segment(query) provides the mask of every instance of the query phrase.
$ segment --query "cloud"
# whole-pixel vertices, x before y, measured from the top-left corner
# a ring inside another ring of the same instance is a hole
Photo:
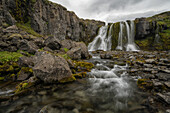
[[[69,10],[74,11],[79,17],[87,19],[93,19],[100,20],[108,22],[112,22],[121,21],[129,19],[134,19],[138,17],[144,17],[151,16],[158,13],[165,11],[170,11],[170,0],[70,0],[50,0],[52,1],[60,4],[64,6]]]

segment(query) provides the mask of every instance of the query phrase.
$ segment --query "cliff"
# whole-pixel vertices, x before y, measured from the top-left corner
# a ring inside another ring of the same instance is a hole
[[[25,28],[25,27],[33,29],[36,33],[43,35],[49,36],[50,35],[54,35],[59,39],[71,39],[75,41],[83,41],[87,43],[93,39],[97,34],[98,28],[103,25],[104,25],[104,22],[97,21],[93,20],[86,20],[78,18],[76,14],[73,12],[67,11],[67,9],[59,4],[53,3],[47,0],[1,0],[0,3],[0,19],[1,17],[0,25],[5,24],[12,25],[16,24],[19,28]]]
[[[136,37],[135,35],[136,42],[142,50],[170,50],[170,10],[169,12],[165,12],[154,16],[153,17],[145,18],[139,18],[135,20],[136,26]]]

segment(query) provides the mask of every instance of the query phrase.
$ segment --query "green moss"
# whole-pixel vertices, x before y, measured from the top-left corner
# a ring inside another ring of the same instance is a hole
[[[33,73],[33,72],[32,68],[26,67],[22,67],[20,71],[19,71],[17,75],[20,76],[20,74],[23,70],[25,73]]]
[[[82,62],[74,61],[75,67],[76,68],[80,68],[78,67],[87,69],[91,69],[95,66],[91,63],[87,62],[80,61]]]
[[[116,50],[114,49],[116,48],[118,44],[118,40],[120,28],[120,22],[115,23],[113,24],[113,28],[112,31],[113,29],[112,36],[112,50]]]
[[[143,40],[136,40],[135,43],[143,50],[149,50],[149,48],[153,46],[154,39],[152,37],[148,37],[150,38],[147,38]]]
[[[3,81],[5,78],[6,77],[0,77],[0,81]]]
[[[30,85],[30,84],[26,82],[22,82],[18,85],[17,86],[15,92],[15,93],[19,93],[23,90],[31,86]]]
[[[17,23],[17,25],[16,23],[17,27],[27,32],[32,35],[36,36],[37,37],[41,37],[43,36],[39,34],[32,29],[30,24],[25,24]]]
[[[63,79],[58,82],[60,83],[66,83],[75,81],[77,79],[73,76],[69,77]]]
[[[1,51],[0,54],[0,62],[5,63],[3,62],[8,62],[12,61],[15,62],[19,60],[19,58],[23,56],[21,53],[15,52]]]
[[[67,53],[69,50],[70,49],[64,48],[64,51]]]
[[[82,72],[80,73],[75,74],[71,75],[74,76],[76,78],[84,78],[88,75],[87,74],[86,72]]]

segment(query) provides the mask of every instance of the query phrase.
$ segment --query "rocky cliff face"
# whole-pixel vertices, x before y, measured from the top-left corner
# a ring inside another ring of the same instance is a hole
[[[74,12],[67,11],[67,9],[61,5],[50,2],[47,0],[23,0],[25,1],[17,0],[1,0],[0,7],[1,5],[0,15],[2,19],[1,24],[6,22],[8,24],[12,25],[16,23],[17,23],[31,27],[33,30],[42,35],[54,35],[59,39],[65,39],[65,38],[74,40],[75,41],[83,41],[87,43],[93,39],[96,35],[99,27],[103,25],[104,25],[104,23],[99,21],[89,20],[85,20],[78,18]]]
[[[136,26],[136,37],[135,35],[136,42],[141,49],[144,50],[170,50],[170,12],[164,12],[166,13],[159,14],[152,17],[146,18],[139,18],[135,20]]]

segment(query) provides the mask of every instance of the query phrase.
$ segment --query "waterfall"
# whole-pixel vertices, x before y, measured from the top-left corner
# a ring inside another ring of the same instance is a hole
[[[118,40],[118,46],[117,44],[116,50],[120,50],[133,51],[138,51],[139,49],[135,43],[134,41],[135,33],[135,28],[134,21],[129,21],[129,24],[126,20],[125,22],[120,22],[120,28]],[[93,51],[100,50],[108,51],[111,50],[112,44],[112,40],[113,36],[112,38],[113,31],[112,33],[113,25],[115,24],[111,24],[110,28],[108,30],[108,25],[104,26],[103,26],[99,29],[99,33],[91,43],[89,43],[88,48],[89,51]],[[108,32],[108,37],[107,35]],[[126,38],[127,36],[127,40]]]
[[[89,43],[88,48],[89,51],[103,50],[106,51],[111,50],[112,40],[112,30],[113,24],[112,24],[109,29],[109,31],[107,31],[108,29],[108,25],[106,26],[102,26],[99,31],[99,33],[91,43]],[[107,32],[109,32],[108,35],[107,37]]]
[[[126,22],[128,21],[125,22],[127,34],[128,40],[128,42],[126,46],[126,51],[138,51],[138,49],[134,41],[134,36],[135,32],[134,21],[130,21],[130,27],[129,24]]]
[[[134,41],[135,33],[135,28],[134,21],[130,21],[130,26],[127,21],[123,22],[120,22],[120,29],[118,41],[118,46],[115,48],[118,50],[123,50],[123,47],[125,47],[125,50],[128,51],[137,51],[139,50]],[[126,40],[126,36],[127,38],[127,43],[123,43],[123,40]],[[124,28],[126,32],[126,35],[124,35],[123,30],[124,32]],[[125,28],[124,26],[125,24]]]
[[[122,42],[123,34],[124,25],[121,21],[120,23],[120,29],[118,41],[118,46],[115,48],[118,50],[123,50],[123,46]]]

